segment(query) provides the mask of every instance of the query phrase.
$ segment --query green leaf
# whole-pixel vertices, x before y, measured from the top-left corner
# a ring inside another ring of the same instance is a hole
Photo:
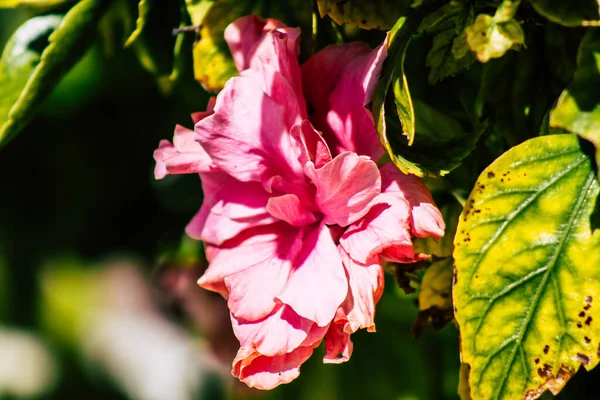
[[[451,2],[426,17],[421,24],[419,30],[437,34],[433,40],[433,45],[427,56],[426,64],[430,69],[428,80],[431,85],[448,77],[453,76],[472,65],[475,60],[474,56],[469,50],[466,39],[465,28],[473,23],[474,15],[474,10],[471,3],[466,4],[462,2]]]
[[[70,3],[74,3],[76,0],[0,0],[0,8],[30,7],[31,8],[50,8],[61,5]]]
[[[380,80],[374,94],[372,108],[377,131],[381,141],[391,160],[405,173],[421,176],[439,176],[447,173],[457,166],[471,151],[485,128],[485,124],[478,124],[469,135],[458,121],[422,102],[413,103],[404,66],[406,52],[413,35],[418,29],[428,29],[435,25],[440,26],[431,17],[428,23],[422,23],[425,10],[418,10],[399,20],[390,33],[388,54]],[[390,113],[388,110],[392,100],[395,106]],[[393,93],[389,93],[389,88],[393,86]]]
[[[486,62],[493,58],[497,58],[501,57],[509,50],[524,43],[524,33],[519,23],[513,19],[500,23],[495,21],[494,17],[484,14],[479,14],[475,20],[474,24],[466,28],[466,36],[468,45],[472,51],[476,53],[477,59],[481,62]]]
[[[401,171],[408,174],[413,174],[421,177],[428,176],[436,177],[445,175],[461,164],[462,160],[474,149],[475,145],[487,127],[487,123],[482,123],[471,132],[460,135],[446,140],[433,140],[419,133],[421,124],[417,119],[417,139],[413,145],[409,146],[403,141],[399,140],[402,131],[397,118],[390,116],[387,121],[389,144],[394,155],[392,159]],[[441,121],[429,120],[428,125],[433,125],[441,137],[450,137],[448,126],[441,125]]]
[[[141,34],[146,24],[147,19],[150,11],[151,5],[151,0],[140,0],[138,4],[138,17],[136,21],[136,27],[135,29],[128,38],[123,46],[127,47],[137,40],[137,39]]]
[[[455,316],[460,328],[462,361],[470,366],[469,378],[472,399],[536,399],[547,389],[556,394],[582,364],[588,371],[598,363],[600,339],[600,231],[590,222],[600,188],[590,159],[581,147],[583,142],[575,135],[554,135],[534,138],[508,151],[482,172],[468,200],[458,225],[454,253],[456,272],[453,294]]]
[[[0,59],[0,148],[4,145],[24,127],[43,100],[59,82],[61,77],[78,61],[95,38],[96,25],[109,2],[105,0],[82,0],[69,11],[64,17],[49,15],[32,18],[20,27],[11,38],[7,44]],[[49,44],[41,51],[38,47],[47,40]]]
[[[390,86],[393,86],[394,95],[397,112],[402,122],[402,129],[410,145],[414,139],[414,111],[407,80],[404,70],[404,60],[409,43],[423,17],[415,13],[399,19],[390,32],[388,54],[381,77],[373,97],[373,113],[378,134],[384,147],[387,151],[392,161],[396,162],[396,156],[387,135],[386,108],[386,100]]]
[[[224,31],[229,24],[240,17],[251,14],[256,14],[264,18],[268,17],[277,19],[291,26],[300,26],[304,34],[302,38],[310,39],[310,34],[312,11],[311,2],[303,0],[295,0],[275,3],[266,8],[261,0],[187,0],[186,5],[193,24],[201,26],[200,33],[200,39],[194,46],[193,51],[195,79],[208,91],[216,92],[223,88],[227,80],[238,73],[224,38]]]
[[[428,78],[429,84],[434,84],[448,77],[454,76],[460,72],[468,68],[475,62],[475,58],[473,54],[467,50],[466,40],[462,35],[458,37],[452,28],[442,32],[434,37],[433,46],[428,54],[426,62],[427,66],[431,68]]]
[[[437,33],[451,28],[455,28],[456,22],[461,14],[462,14],[464,9],[469,9],[470,7],[461,1],[451,1],[424,17],[421,22],[418,29],[419,32],[432,33]]]
[[[392,78],[393,96],[396,112],[402,124],[403,134],[407,137],[409,146],[413,144],[415,133],[415,113],[414,106],[410,92],[406,75],[403,68],[403,59]]]
[[[550,127],[563,128],[570,132],[575,133],[592,142],[596,147],[596,162],[600,164],[600,31],[596,29],[589,29],[584,37],[579,47],[577,68],[572,83],[564,90],[550,116]]]
[[[597,26],[600,22],[599,3],[595,0],[528,0],[538,13],[551,21],[567,26]]]
[[[343,1],[335,0],[317,0],[318,7],[321,17],[327,15],[340,25],[345,23],[365,29],[369,29],[388,30],[394,26],[396,22],[400,17],[404,16],[408,8],[409,0],[347,0]]]
[[[418,132],[420,136],[425,136],[432,140],[448,140],[465,135],[464,130],[457,120],[419,100],[414,99],[415,118],[418,124]]]

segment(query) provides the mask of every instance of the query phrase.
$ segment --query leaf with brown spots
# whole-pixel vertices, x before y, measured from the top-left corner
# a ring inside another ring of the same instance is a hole
[[[404,15],[408,9],[409,0],[317,0],[319,12],[322,17],[326,15],[330,16],[335,22],[341,25],[345,23],[367,29],[389,30],[395,23],[398,19]]]
[[[589,370],[599,363],[597,351],[600,341],[600,308],[596,304],[600,289],[600,230],[592,231],[590,221],[600,189],[590,156],[581,149],[583,141],[574,135],[555,135],[535,138],[511,149],[482,172],[459,220],[454,251],[456,278],[453,294],[457,322],[461,332],[462,361],[470,365],[469,379],[472,399],[535,399],[548,390],[555,394],[561,390],[571,376],[582,366]]]

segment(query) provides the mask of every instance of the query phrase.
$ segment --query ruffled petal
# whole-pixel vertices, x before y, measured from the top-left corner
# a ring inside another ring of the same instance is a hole
[[[350,359],[353,349],[353,344],[350,338],[350,334],[343,330],[343,324],[333,323],[325,336],[325,346],[326,354],[323,359],[323,363],[328,364],[337,364],[348,361]]]
[[[205,198],[200,210],[186,228],[186,232],[189,236],[215,245],[219,245],[236,236],[247,228],[271,224],[278,221],[267,212],[266,207],[270,194],[266,192],[258,182],[241,182],[222,172],[200,173]]]
[[[276,224],[248,229],[217,248],[212,247],[209,267],[199,280],[197,284],[206,289],[216,291],[228,296],[228,290],[225,284],[225,278],[258,264],[265,264],[274,268],[278,266],[285,269],[287,265],[287,260],[294,257],[298,250],[295,247],[298,240],[299,229],[281,222]],[[269,275],[275,280],[279,279],[279,272]],[[235,296],[238,297],[242,295],[236,292]]]
[[[216,169],[211,159],[199,143],[195,141],[195,132],[179,125],[176,125],[173,144],[165,140],[161,141],[158,148],[154,153],[154,158],[156,162],[155,173],[155,179],[163,179],[167,174],[183,174],[205,172]]]
[[[283,119],[286,128],[289,132],[295,126],[300,124],[305,117],[305,106],[302,97],[298,97],[293,88],[291,83],[278,71],[268,65],[258,64],[255,68],[243,71],[239,76],[251,79],[254,82],[262,85],[261,88],[264,93],[277,104],[284,108]]]
[[[291,352],[300,346],[305,341],[314,322],[300,316],[295,313],[289,306],[285,305],[279,304],[270,315],[259,320],[255,321],[247,321],[237,318],[232,315],[232,324],[235,335],[239,339],[241,347],[252,348],[264,355],[271,356],[279,355]]]
[[[319,219],[315,214],[303,207],[299,198],[293,194],[287,194],[280,196],[270,198],[267,204],[267,211],[274,217],[287,222],[291,225],[299,227],[314,223]]]
[[[291,85],[298,99],[304,99],[302,91],[300,67],[298,62],[299,48],[300,29],[296,28],[280,28],[265,34],[263,39],[257,46],[253,57],[250,62],[250,69],[258,69],[262,66],[267,66],[279,72]],[[302,117],[307,118],[305,102],[301,100],[300,104]]]
[[[237,19],[226,28],[224,35],[226,41],[232,54],[236,67],[240,72],[250,67],[250,64],[255,55],[256,47],[264,38],[267,33],[275,29],[284,29],[285,25],[277,20],[269,19],[264,20],[254,15],[249,15]]]
[[[382,179],[382,192],[391,193],[398,193],[409,203],[411,211],[410,225],[412,234],[417,237],[439,237],[444,236],[445,223],[441,214],[434,202],[428,189],[417,176],[403,174],[397,167],[391,163],[386,163],[380,167]]]
[[[290,136],[301,146],[300,157],[299,161],[303,166],[307,161],[312,161],[316,168],[320,168],[332,160],[331,153],[327,144],[324,139],[312,126],[308,120],[304,120],[301,124],[294,126],[290,132]]]
[[[213,113],[216,100],[216,97],[212,96],[209,99],[207,106],[207,110],[203,112],[196,112],[191,114],[191,117],[194,124],[205,118]]]
[[[313,347],[300,347],[289,353],[270,357],[262,355],[255,350],[246,348],[241,348],[233,362],[232,375],[244,382],[250,387],[265,390],[272,389],[281,384],[289,383],[299,376],[299,367],[303,363],[312,355]]]
[[[334,143],[337,141],[334,133],[327,125],[327,115],[330,108],[330,96],[338,84],[342,74],[343,69],[351,62],[362,55],[370,53],[371,49],[364,43],[355,42],[342,45],[329,45],[308,59],[301,67],[302,78],[304,94],[311,111],[309,117],[318,129],[323,130],[324,135],[328,143]]]
[[[374,204],[365,217],[348,227],[340,239],[339,243],[348,254],[355,260],[366,265],[373,258],[379,255],[390,257],[392,261],[400,262],[414,259],[413,245],[410,232],[410,212],[408,202],[396,193],[381,193],[373,202]]]
[[[336,224],[342,226],[346,226],[363,217],[369,210],[371,202],[381,191],[381,178],[376,164],[368,158],[359,156],[350,152],[346,152],[339,155],[319,169],[315,168],[313,163],[309,162],[305,166],[305,173],[314,183],[316,187],[316,196],[315,201],[318,207],[324,215],[323,221],[327,224]]]
[[[383,63],[387,55],[387,37],[385,42],[372,51],[359,57],[352,61],[344,68],[338,84],[330,96],[330,106],[327,118],[327,124],[336,136],[339,151],[353,151],[360,155],[366,155],[377,161],[384,154],[384,150],[377,135],[373,118],[370,112],[364,108],[371,100],[375,86],[379,80]]]
[[[384,284],[384,280],[383,269],[378,260],[374,260],[369,264],[363,264],[355,261],[342,249],[340,249],[344,265],[348,274],[348,278],[350,289],[348,296],[342,307],[343,318],[346,322],[343,329],[347,333],[352,333],[361,328],[365,328],[370,332],[375,332],[375,327],[374,317],[375,315],[375,307],[383,292]]]
[[[283,289],[288,281],[292,266],[292,261],[301,246],[301,239],[292,237],[282,237],[276,242],[270,244],[275,245],[270,249],[266,246],[261,246],[260,250],[265,252],[272,251],[270,255],[266,253],[264,259],[238,272],[225,276],[224,281],[228,291],[228,307],[235,318],[248,321],[255,321],[264,318],[274,310],[277,304],[276,297]],[[281,233],[290,234],[289,230]],[[231,253],[225,256],[232,257]],[[238,257],[239,263],[243,261]],[[256,246],[251,250],[257,250]]]
[[[225,32],[225,38],[229,45],[237,68],[241,72],[248,69],[258,70],[265,66],[278,72],[288,81],[298,99],[303,100],[300,67],[298,61],[299,49],[300,29],[287,27],[279,21],[269,19],[262,20],[255,16],[249,16],[240,18],[228,26]],[[304,101],[299,101],[302,117],[306,118],[306,113]]]
[[[342,264],[341,258],[327,226],[322,223],[309,231],[303,242],[303,247],[295,261],[294,268],[284,289],[278,297],[281,302],[290,306],[301,316],[315,322],[320,326],[327,326],[332,320],[338,307],[346,297],[348,289],[348,284]]]
[[[374,90],[380,76],[383,62],[387,55],[387,39],[377,48],[371,51],[363,44],[350,44],[342,46],[328,46],[314,56],[302,66],[303,81],[306,98],[316,111],[311,117],[318,128],[323,130],[329,144],[336,154],[345,151],[352,151],[379,161],[384,152],[376,132],[372,115],[364,107],[371,101]]]
[[[198,122],[195,127],[197,138],[213,161],[219,168],[238,180],[245,182],[251,181],[266,182],[278,174],[291,181],[302,179],[302,167],[298,160],[298,147],[291,145],[291,141],[285,121],[285,107],[277,103],[263,91],[263,84],[248,76],[239,76],[228,81],[223,90],[217,97],[214,114]]]

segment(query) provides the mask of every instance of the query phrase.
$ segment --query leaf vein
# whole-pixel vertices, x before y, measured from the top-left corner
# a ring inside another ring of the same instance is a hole
[[[540,284],[531,302],[531,306],[528,310],[519,330],[516,342],[520,346],[525,335],[532,317],[535,313],[539,304],[539,300],[548,280],[552,273],[561,252],[567,240],[571,233],[574,223],[582,209],[585,202],[586,196],[580,196],[568,219],[567,228],[564,234],[560,240],[550,260],[551,261],[546,274],[545,273]],[[507,381],[509,371],[512,369],[517,348],[516,345],[511,352],[510,358],[509,362],[502,375],[501,384],[494,398],[498,399],[503,391]],[[591,172],[583,186],[585,190],[580,191],[586,194],[595,178],[594,172]],[[576,163],[580,165],[583,161]],[[583,157],[584,161],[588,157]]]
[[[583,156],[573,163],[560,174],[550,180],[535,193],[528,198],[518,207],[511,213],[503,224],[483,247],[481,251],[478,253],[478,257],[474,262],[474,266],[467,281],[471,282],[473,277],[480,267],[483,257],[501,235],[507,227],[514,219],[518,215],[527,208],[547,189],[574,170],[585,161],[587,160],[587,157]]]

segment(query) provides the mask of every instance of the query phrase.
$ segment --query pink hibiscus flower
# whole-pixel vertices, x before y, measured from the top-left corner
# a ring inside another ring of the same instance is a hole
[[[413,251],[412,237],[441,237],[445,224],[428,191],[419,178],[403,174],[392,163],[376,164],[384,152],[376,133],[371,113],[365,107],[370,101],[386,55],[387,42],[373,50],[360,43],[326,47],[300,67],[297,60],[300,30],[275,21],[248,16],[233,22],[224,33],[240,75],[229,80],[206,112],[194,114],[195,131],[176,126],[173,144],[163,140],[155,153],[157,179],[169,174],[199,173],[205,196],[200,210],[185,230],[192,237],[204,241],[210,265],[198,285],[220,293],[227,299],[234,331],[241,345],[233,364],[232,373],[251,387],[269,389],[297,378],[300,366],[324,339],[326,348],[325,363],[347,362],[353,350],[350,335],[362,327],[374,332],[374,309],[383,291],[382,260],[412,262],[423,257]]]

